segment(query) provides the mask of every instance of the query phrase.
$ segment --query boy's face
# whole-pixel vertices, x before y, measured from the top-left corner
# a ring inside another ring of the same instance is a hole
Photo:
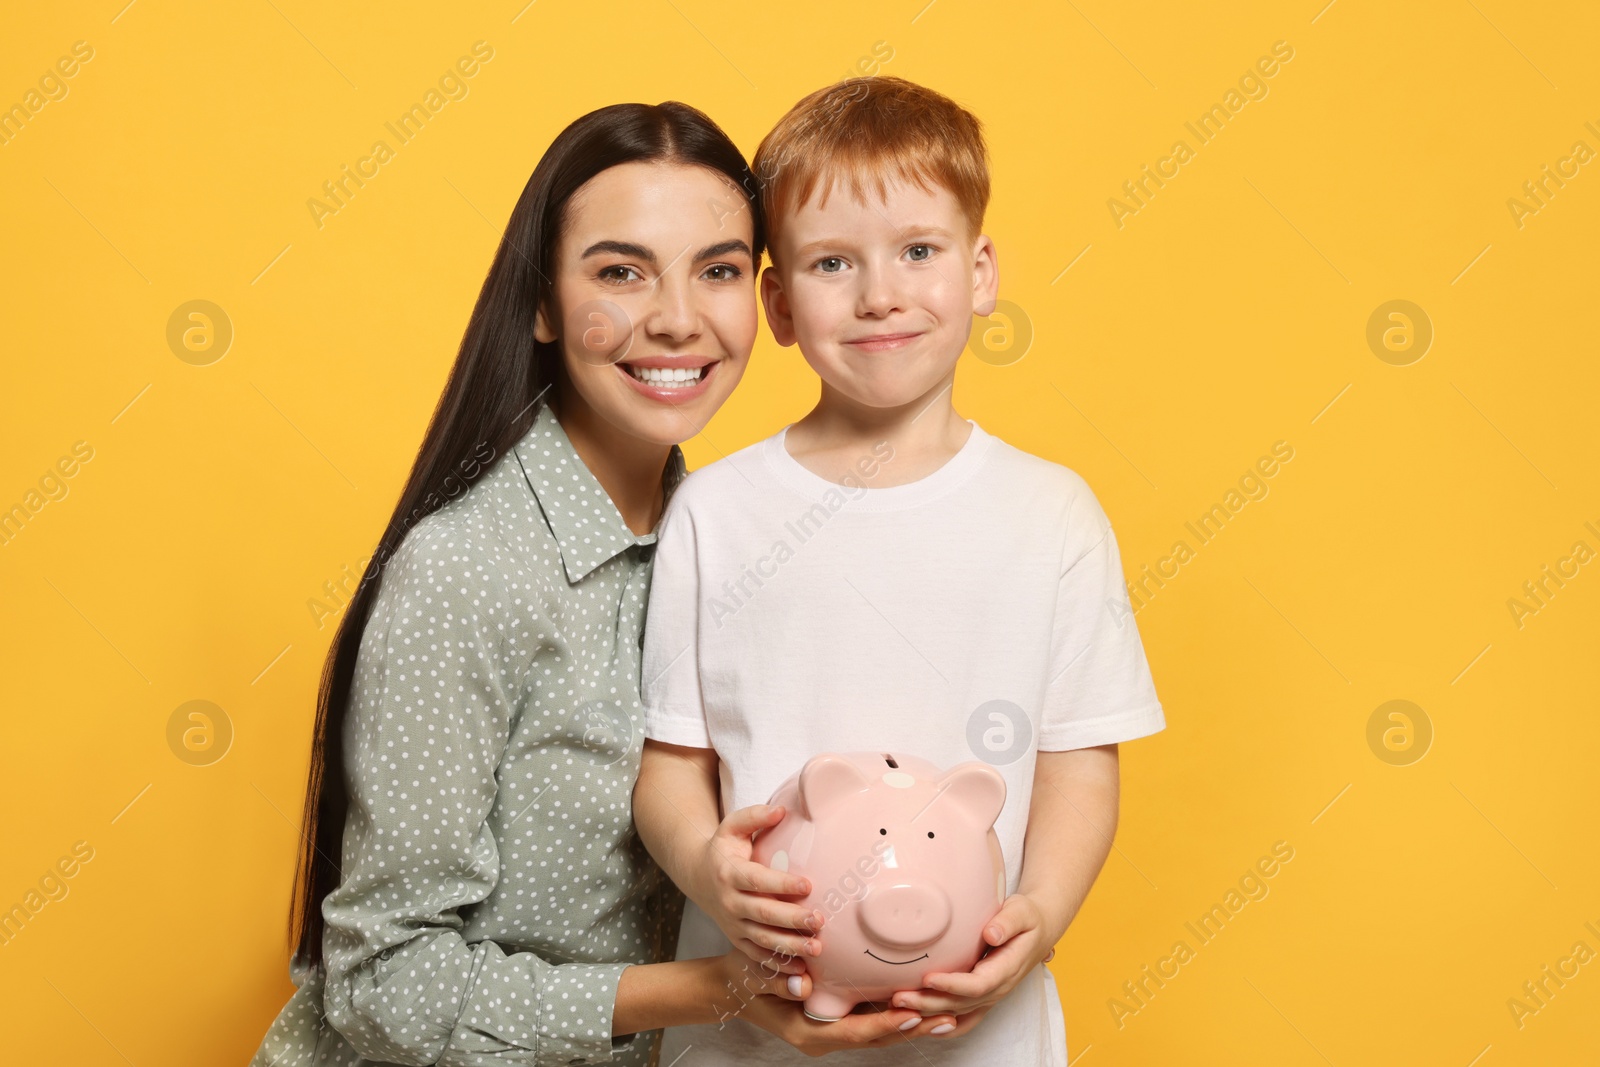
[[[897,180],[887,183],[886,199],[880,202],[869,189],[865,205],[837,184],[823,207],[818,206],[819,193],[782,220],[771,266],[762,275],[761,295],[775,340],[785,346],[798,344],[805,359],[833,392],[861,406],[883,409],[926,403],[949,383],[969,335],[974,314],[989,315],[995,307],[998,280],[995,248],[987,236],[970,237],[967,220],[952,193],[937,184],[928,190]]]

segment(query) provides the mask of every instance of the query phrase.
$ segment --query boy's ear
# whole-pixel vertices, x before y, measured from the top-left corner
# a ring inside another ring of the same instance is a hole
[[[545,309],[542,305],[537,312],[534,332],[536,340],[542,343],[551,343],[557,340],[557,335],[550,326]]]
[[[973,313],[983,318],[993,314],[997,303],[998,281],[997,251],[991,239],[986,235],[980,235],[975,246],[973,276]]]
[[[760,294],[770,330],[778,344],[784,347],[794,346],[796,340],[792,315],[775,266],[768,266],[763,270],[760,280]]]

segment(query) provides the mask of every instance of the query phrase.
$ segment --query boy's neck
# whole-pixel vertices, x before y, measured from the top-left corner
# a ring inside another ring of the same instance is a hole
[[[823,382],[821,397],[813,410],[790,427],[785,437],[785,449],[801,466],[830,481],[846,485],[846,479],[860,479],[859,460],[875,455],[875,448],[886,441],[892,450],[892,458],[876,465],[876,473],[865,482],[869,488],[884,488],[916,482],[934,473],[958,453],[970,437],[972,426],[955,411],[952,398],[953,376],[912,402],[897,408],[879,408],[860,405]]]

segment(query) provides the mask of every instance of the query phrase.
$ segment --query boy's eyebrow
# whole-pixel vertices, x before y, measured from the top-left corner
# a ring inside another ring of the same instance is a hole
[[[837,247],[846,239],[841,237],[831,237],[808,242],[796,249],[794,254],[797,259],[828,249]]]
[[[927,226],[912,226],[900,231],[897,236],[903,240],[921,237],[932,237],[953,240],[955,235],[942,227],[931,225]],[[849,239],[844,237],[829,237],[806,243],[794,252],[797,258],[831,247],[835,247]]]

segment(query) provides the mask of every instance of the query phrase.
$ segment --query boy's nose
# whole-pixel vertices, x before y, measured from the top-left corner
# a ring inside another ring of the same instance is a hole
[[[858,311],[877,317],[883,317],[896,310],[902,310],[900,297],[889,277],[883,272],[868,268],[863,270],[863,278],[858,303]]]

